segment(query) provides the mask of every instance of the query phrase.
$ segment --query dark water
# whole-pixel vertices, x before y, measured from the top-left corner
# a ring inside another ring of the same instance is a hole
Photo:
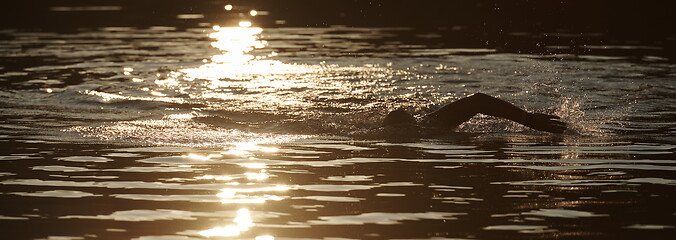
[[[663,45],[634,42],[572,46],[555,41],[519,52],[488,45],[450,44],[453,28],[426,30],[409,27],[292,27],[278,21],[275,27],[257,26],[250,15],[233,23],[183,13],[178,19],[206,19],[210,21],[188,27],[159,26],[71,27],[69,31],[12,27],[0,31],[0,192],[2,239],[500,239],[670,239],[676,232],[676,160],[674,156],[676,123],[676,67]],[[415,137],[379,130],[380,120],[389,110],[404,108],[422,115],[447,102],[479,91],[504,99],[528,110],[556,114],[570,126],[564,134],[542,133],[502,120],[480,115],[461,126],[456,133]],[[52,6],[48,12],[115,12],[126,8],[103,4],[95,8]],[[584,41],[590,34],[562,37]],[[275,16],[262,10],[260,16]]]

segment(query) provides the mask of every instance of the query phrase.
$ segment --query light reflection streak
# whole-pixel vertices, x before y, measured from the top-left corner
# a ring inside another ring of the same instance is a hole
[[[279,148],[259,146],[257,142],[243,142],[239,143],[235,143],[234,146],[226,151],[225,154],[237,155],[242,156],[246,156],[250,155],[254,152],[261,152],[268,153],[277,152]]]
[[[166,97],[167,95],[163,93],[156,91],[150,91],[150,94],[154,96],[162,97]]]
[[[168,79],[160,80],[155,80],[155,83],[160,86],[178,86],[179,84],[179,83],[176,79],[172,78],[166,78]]]
[[[253,24],[249,21],[240,21],[239,24],[240,27],[251,27],[252,25]]]
[[[131,72],[135,71],[134,70],[134,69],[130,67],[127,67],[123,68],[124,73],[123,71],[123,74],[127,76],[131,75]]]
[[[245,176],[250,180],[264,180],[269,178],[270,176],[264,172],[266,171],[264,170],[263,170],[259,173],[245,173]]]
[[[186,113],[184,114],[172,114],[165,116],[165,118],[170,119],[184,120],[185,119],[191,119],[195,117],[195,115],[191,113]]]
[[[122,121],[117,122],[112,125],[91,127],[85,126],[80,126],[69,128],[65,131],[71,131],[79,133],[86,137],[93,137],[107,141],[123,141],[136,140],[158,145],[176,145],[196,147],[215,147],[234,142],[256,142],[269,144],[274,143],[286,142],[307,137],[302,135],[279,135],[254,133],[241,131],[237,129],[214,129],[199,123],[195,123],[187,114],[181,117],[170,115],[166,116],[160,119]],[[242,156],[250,154],[249,152],[240,152]],[[221,155],[232,154],[227,152],[222,152]],[[196,116],[194,112],[190,115]]]
[[[183,157],[186,157],[192,159],[206,161],[210,160],[214,158],[219,158],[224,156],[220,154],[198,155],[200,154],[197,154],[191,153]]]
[[[109,93],[92,90],[86,90],[81,93],[89,95],[97,96],[101,98],[101,101],[106,102],[110,102],[114,100],[130,100],[151,101],[171,103],[183,103],[186,101],[182,98],[160,97],[133,97],[116,94]]]
[[[220,193],[215,195],[221,199],[221,203],[264,203],[269,200],[278,201],[284,199],[284,197],[273,195],[263,194],[265,195],[251,195],[241,194],[244,193],[271,192],[272,191],[286,191],[290,189],[290,187],[283,185],[275,185],[277,186],[266,187],[262,187],[244,188],[240,187],[236,188],[227,188],[221,189]]]
[[[250,211],[244,208],[237,211],[237,216],[233,220],[234,224],[223,227],[218,227],[198,232],[198,234],[207,237],[232,237],[239,236],[243,232],[247,231],[255,225],[251,217]]]
[[[245,178],[249,180],[255,180],[259,181],[268,179],[270,176],[267,172],[267,170],[263,169],[261,169],[261,171],[257,173],[253,172],[247,172],[243,174],[239,175],[207,175],[195,177],[195,179],[207,180],[230,181],[238,179],[242,179]],[[237,182],[231,182],[227,184],[234,185],[239,185],[239,183]],[[262,168],[266,167],[262,166]]]
[[[255,169],[262,169],[267,168],[267,164],[261,163],[238,163],[238,165],[246,168]]]
[[[226,181],[229,181],[237,179],[238,178],[230,176],[222,175],[206,175],[204,176],[199,176],[194,178],[197,179],[214,180]]]

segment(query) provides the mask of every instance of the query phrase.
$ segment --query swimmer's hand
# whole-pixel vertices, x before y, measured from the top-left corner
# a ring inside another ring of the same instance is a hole
[[[559,121],[560,117],[552,115],[545,114],[539,113],[527,113],[525,118],[522,124],[529,127],[537,130],[549,132],[554,133],[561,133],[568,128],[565,123],[561,121]]]

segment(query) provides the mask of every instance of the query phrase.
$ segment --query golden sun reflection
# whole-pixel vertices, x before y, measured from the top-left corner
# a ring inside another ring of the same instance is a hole
[[[262,28],[238,27],[225,27],[215,26],[212,28],[216,31],[212,33],[208,36],[216,41],[211,43],[211,45],[225,52],[223,55],[217,55],[212,58],[212,62],[245,62],[253,59],[253,56],[246,54],[249,52],[257,48],[262,48],[266,46],[267,42],[261,40],[257,37],[263,32]]]
[[[210,160],[213,158],[219,158],[223,156],[224,155],[218,154],[201,155],[197,154],[191,153],[185,156],[183,157],[185,157],[196,160],[200,160],[205,161]]]
[[[207,175],[203,176],[195,177],[195,179],[199,179],[214,180],[225,181],[229,181],[237,179],[236,177],[223,175]]]
[[[252,187],[246,188],[246,186],[250,186],[250,184],[247,184],[242,187],[237,186],[238,184],[235,185],[238,187],[220,189],[222,191],[216,196],[221,199],[221,203],[237,203],[241,204],[250,203],[264,203],[269,200],[276,201],[283,200],[284,197],[273,195],[266,194],[260,195],[249,195],[247,194],[261,192],[282,191],[286,191],[290,189],[288,186],[282,185],[271,186],[257,187]]]
[[[251,27],[252,25],[253,24],[249,21],[240,21],[238,25],[240,26],[238,27]]]
[[[254,56],[253,50],[260,49],[267,47],[268,43],[260,38],[264,29],[257,27],[252,27],[252,23],[248,21],[240,21],[238,27],[223,27],[216,25],[211,28],[215,31],[207,35],[215,41],[211,43],[212,46],[222,51],[222,53],[211,57],[210,62],[196,68],[184,69],[180,71],[184,73],[188,79],[205,79],[215,81],[226,79],[231,80],[250,80],[253,78],[260,79],[272,75],[278,75],[290,73],[304,73],[312,71],[317,71],[320,69],[311,69],[306,66],[286,64],[279,61],[266,59],[277,54],[273,52],[263,55]],[[226,87],[228,85],[222,85],[216,84],[215,88]]]
[[[191,119],[195,117],[196,116],[191,113],[184,113],[180,114],[171,114],[166,116],[165,118],[170,119]]]
[[[174,103],[184,103],[186,99],[179,98],[175,98],[163,96],[149,97],[136,97],[128,96],[117,94],[102,92],[94,90],[86,90],[81,93],[85,94],[100,97],[102,102],[109,102],[117,100],[128,100],[151,101],[161,102]],[[141,90],[147,90],[146,88]]]
[[[218,227],[198,232],[198,234],[207,237],[232,237],[239,236],[243,232],[248,231],[254,224],[249,210],[244,208],[237,211],[237,216],[233,220],[234,224],[223,227]]]
[[[243,179],[260,181],[265,180],[270,178],[270,175],[268,174],[266,169],[261,169],[260,172],[247,172],[242,174],[234,175],[207,175],[195,177],[195,179],[213,180],[224,181],[230,181],[239,179]],[[239,185],[238,181],[233,183],[228,183],[231,185]],[[265,168],[265,165],[255,166],[258,168]]]
[[[270,49],[265,49],[269,43],[262,38],[264,29],[251,26],[252,22],[242,21],[238,27],[232,27],[212,26],[213,31],[208,36],[212,39],[211,46],[218,49],[220,53],[205,59],[203,64],[196,67],[179,70],[166,79],[158,80],[154,83],[163,87],[182,87],[181,83],[175,80],[192,82],[196,80],[200,82],[199,86],[191,85],[201,88],[200,91],[190,91],[191,98],[197,99],[246,101],[246,106],[240,107],[254,107],[261,109],[275,107],[286,107],[307,108],[309,103],[303,99],[303,95],[299,94],[290,95],[282,93],[305,88],[311,88],[319,83],[313,81],[317,75],[325,70],[323,65],[295,64],[288,64],[281,61],[272,59],[278,54]],[[290,76],[302,76],[308,79],[290,78]],[[243,92],[252,94],[241,94]]]
[[[264,170],[263,170],[259,173],[245,173],[245,176],[250,180],[264,180],[269,178],[270,176],[264,172],[266,171]]]
[[[262,169],[267,168],[267,165],[263,163],[260,163],[253,162],[249,163],[239,163],[238,165],[242,167],[253,169]],[[251,159],[251,158],[248,160],[255,160],[255,158]]]
[[[194,178],[199,179],[223,181],[223,185],[227,187],[221,189],[217,196],[223,204],[262,204],[268,201],[277,201],[285,199],[287,197],[272,194],[271,192],[283,192],[291,189],[289,186],[280,184],[266,184],[257,182],[268,180],[270,176],[267,171],[267,165],[262,163],[251,163],[245,162],[244,164],[251,164],[251,166],[247,166],[240,163],[237,164],[253,170],[258,170],[258,172],[248,171],[240,174],[226,175],[206,175]],[[232,224],[216,227],[198,232],[197,234],[207,238],[215,237],[238,238],[241,234],[250,230],[255,224],[248,209],[242,208],[237,211],[236,217],[232,220]],[[278,148],[261,146],[256,142],[246,142],[242,143],[234,144],[228,153],[237,155],[245,161],[250,160],[255,160],[256,158],[247,156],[257,152],[277,152]],[[222,158],[223,154],[210,154],[208,155],[192,153],[184,156],[193,159],[206,161],[214,158]],[[262,235],[254,238],[257,240],[274,240],[275,238],[269,235]],[[254,181],[256,182],[242,183],[248,181]]]
[[[221,199],[221,202],[228,204],[234,203],[239,204],[259,203],[264,203],[269,200],[277,201],[284,199],[284,197],[270,194],[267,192],[277,192],[289,190],[289,186],[276,184],[261,184],[256,182],[268,180],[271,176],[267,171],[267,164],[255,162],[256,158],[249,155],[258,152],[275,152],[279,149],[272,147],[259,146],[257,142],[244,142],[235,144],[234,143],[233,147],[223,154],[229,154],[236,155],[243,158],[243,162],[236,163],[236,164],[249,170],[241,174],[223,175],[207,175],[196,177],[194,179],[207,180],[228,181],[223,184],[231,186],[223,189],[216,196]],[[222,154],[217,154],[201,155],[192,153],[184,156],[193,159],[206,161],[215,158],[222,158]],[[251,183],[242,183],[243,180],[256,181]]]
[[[225,153],[226,154],[236,155],[243,156],[251,155],[254,152],[260,152],[269,153],[278,151],[278,148],[270,147],[266,147],[258,145],[258,143],[254,142],[243,142],[241,143],[236,143],[233,147],[228,149]]]

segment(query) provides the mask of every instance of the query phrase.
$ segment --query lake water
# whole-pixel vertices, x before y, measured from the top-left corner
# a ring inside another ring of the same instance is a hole
[[[511,53],[490,48],[440,47],[431,43],[440,33],[415,31],[409,28],[293,27],[260,28],[255,26],[227,27],[214,24],[191,28],[157,27],[114,27],[81,29],[65,33],[23,30],[3,30],[0,46],[0,225],[5,239],[530,239],[668,239],[676,234],[676,138],[676,66],[671,59],[649,53],[659,51],[660,47],[637,45],[586,45],[586,54],[571,53],[566,46],[548,45],[546,54]],[[538,132],[514,123],[479,115],[454,132],[431,136],[412,136],[380,129],[380,121],[387,112],[401,107],[422,115],[447,102],[478,92],[493,95],[529,110],[559,115],[570,127],[563,135]],[[594,54],[613,49],[613,55]],[[648,52],[637,58],[635,51]]]

